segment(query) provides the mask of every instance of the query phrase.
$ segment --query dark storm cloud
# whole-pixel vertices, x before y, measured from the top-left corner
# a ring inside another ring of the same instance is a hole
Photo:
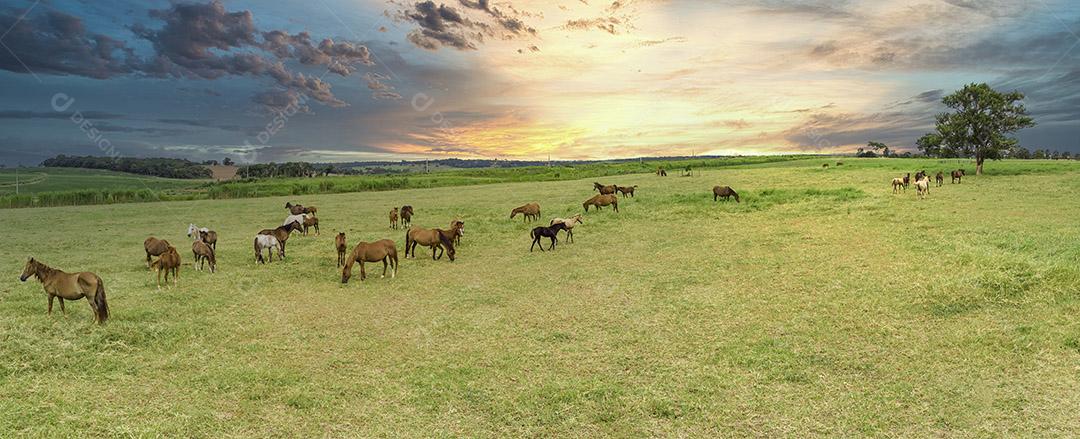
[[[492,6],[488,0],[457,0],[460,8],[428,0],[421,2],[398,4],[399,8],[393,16],[396,20],[415,24],[419,27],[408,34],[407,39],[418,47],[430,50],[436,50],[442,47],[448,47],[460,50],[476,50],[487,38],[512,39],[522,36],[534,36],[538,32],[522,19],[530,14],[520,12],[508,4],[503,8]]]
[[[82,76],[99,79],[103,79],[132,72],[135,59],[132,50],[122,42],[105,35],[87,32],[79,18],[52,10],[22,18],[24,12],[6,8],[0,8],[0,29],[8,29],[2,40],[4,47],[0,49],[0,69],[21,73]]]

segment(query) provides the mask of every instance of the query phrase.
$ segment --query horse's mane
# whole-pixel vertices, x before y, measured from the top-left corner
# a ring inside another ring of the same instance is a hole
[[[47,277],[51,276],[60,271],[60,270],[52,268],[34,259],[35,260],[31,260],[31,265],[34,270],[34,274],[40,281]]]

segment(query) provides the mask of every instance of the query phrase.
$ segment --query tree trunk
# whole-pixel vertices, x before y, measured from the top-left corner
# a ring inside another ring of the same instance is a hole
[[[977,167],[976,168],[976,174],[977,176],[981,176],[983,172],[983,166],[985,159],[986,158],[981,157],[977,157],[976,162]]]

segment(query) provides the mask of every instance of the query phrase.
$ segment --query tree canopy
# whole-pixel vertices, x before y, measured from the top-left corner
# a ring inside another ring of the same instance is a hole
[[[1024,95],[1017,91],[1003,93],[995,90],[985,83],[972,83],[943,98],[942,102],[951,110],[936,116],[936,131],[925,135],[917,141],[918,147],[925,155],[943,157],[973,157],[976,161],[977,174],[981,174],[985,159],[997,160],[1005,157],[1019,142],[1010,135],[1024,128],[1035,126],[1035,121],[1028,114],[1022,102]]]

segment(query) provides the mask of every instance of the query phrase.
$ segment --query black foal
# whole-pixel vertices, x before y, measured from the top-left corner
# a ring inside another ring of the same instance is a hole
[[[546,237],[550,238],[551,242],[549,250],[553,250],[557,242],[557,235],[560,230],[566,230],[564,223],[557,223],[550,226],[542,226],[536,227],[531,231],[532,243],[530,247],[530,252],[532,252],[534,247],[538,244],[542,252],[544,250],[542,244],[540,241],[542,237]]]

